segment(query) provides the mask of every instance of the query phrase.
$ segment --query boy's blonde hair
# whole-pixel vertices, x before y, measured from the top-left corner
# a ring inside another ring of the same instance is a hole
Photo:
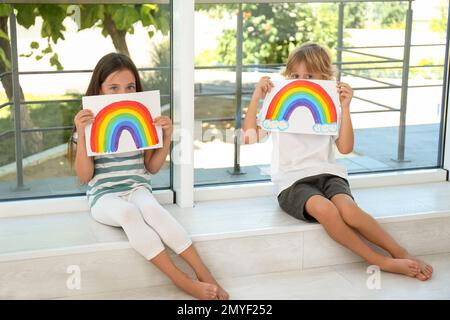
[[[322,46],[315,43],[308,42],[303,44],[292,51],[289,55],[286,67],[282,73],[286,78],[290,77],[293,72],[294,67],[303,61],[308,71],[308,72],[320,74],[323,78],[327,80],[331,80],[335,78],[337,74],[336,68],[332,65],[332,61],[331,56],[328,49]]]

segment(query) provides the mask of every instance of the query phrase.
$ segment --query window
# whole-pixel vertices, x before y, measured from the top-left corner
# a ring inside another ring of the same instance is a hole
[[[227,129],[236,129],[243,116],[255,85],[261,76],[267,75],[277,79],[291,49],[306,41],[318,42],[330,48],[342,81],[349,83],[355,89],[351,107],[353,124],[355,129],[355,147],[352,153],[344,156],[337,153],[338,162],[346,166],[350,173],[363,173],[441,167],[440,159],[443,113],[442,105],[448,2],[441,0],[420,1],[326,2],[322,3],[292,2],[225,4],[220,1],[203,1],[196,5],[196,74],[195,127],[195,184],[199,185],[269,180],[270,141],[260,144],[242,146],[227,133]],[[409,4],[412,3],[413,15],[409,16]]]
[[[190,128],[194,112],[194,164],[177,163],[168,159],[161,172],[154,176],[152,183],[155,189],[174,189],[177,193],[176,200],[191,206],[193,196],[192,175],[197,186],[270,180],[271,142],[241,146],[234,133],[240,126],[256,82],[264,75],[279,78],[289,51],[305,41],[315,41],[330,47],[341,80],[349,83],[355,90],[351,108],[356,140],[354,152],[344,156],[337,154],[338,161],[347,167],[350,173],[366,173],[442,167],[443,139],[442,125],[444,117],[443,92],[448,16],[448,3],[444,0],[389,1],[285,1],[241,3],[237,0],[196,0],[194,28],[191,24],[191,3],[160,0],[137,4],[14,4],[15,23],[9,19],[10,4],[0,4],[0,18],[8,28],[2,30],[8,37],[0,36],[0,73],[2,84],[0,101],[0,200],[84,194],[84,187],[79,184],[65,156],[67,143],[74,116],[78,110],[92,70],[99,58],[108,52],[128,50],[139,68],[146,89],[160,89],[163,111],[166,115],[181,114],[181,129]],[[95,12],[107,12],[106,6],[110,6],[116,20],[127,32],[111,36],[107,29],[102,35],[102,21]],[[191,67],[175,39],[189,39],[195,34],[195,80],[183,81],[191,78]],[[18,79],[19,96],[23,94],[19,118],[12,95],[12,79]],[[195,106],[182,101],[193,89],[195,97]],[[184,63],[185,68],[172,68],[172,60]],[[18,72],[9,72],[16,58],[18,62]],[[20,134],[21,148],[16,148],[16,133]],[[173,23],[177,36],[172,33],[172,12],[177,13]],[[50,28],[47,19],[55,19]],[[413,15],[409,16],[411,3]]]
[[[66,156],[67,142],[70,135],[74,116],[80,109],[81,97],[87,89],[93,67],[103,55],[114,51],[129,53],[139,69],[145,90],[160,90],[162,111],[166,115],[171,115],[171,4],[167,0],[158,3],[130,4],[82,4],[78,5],[32,4],[14,4],[15,19],[9,19],[10,4],[0,4],[0,19],[7,23],[7,29],[2,30],[9,40],[2,38],[0,45],[3,90],[0,95],[0,200],[10,199],[81,194],[85,194],[85,186],[80,184]],[[152,182],[154,189],[171,188],[170,162],[168,158],[159,174],[155,176]],[[20,105],[20,122],[16,121],[11,81],[17,75],[23,101]],[[14,63],[14,49],[17,49],[18,73],[11,76],[10,65]],[[15,137],[18,132],[22,141],[21,150],[15,149]]]

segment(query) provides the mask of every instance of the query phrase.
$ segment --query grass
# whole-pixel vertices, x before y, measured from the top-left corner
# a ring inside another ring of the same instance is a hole
[[[39,95],[37,94],[25,93],[25,99],[26,101],[47,100],[56,100],[72,98],[74,97],[72,95],[50,94]],[[1,109],[0,110],[0,119],[10,118],[11,116],[10,112],[11,112],[9,107],[5,107]],[[0,105],[9,101],[5,93],[6,92],[0,92]],[[35,108],[39,106],[37,105],[28,106],[31,108]],[[0,129],[0,133],[2,132]]]
[[[29,109],[34,128],[44,128],[60,126],[71,126],[73,123],[73,118],[80,108],[79,104],[75,102],[69,103],[55,103],[45,104],[25,105]],[[4,150],[0,154],[0,166],[10,163],[15,161],[15,142],[14,133],[1,137],[0,144],[0,150]],[[58,131],[49,131],[43,133],[43,147],[43,151],[50,148],[67,142],[70,135],[70,130]],[[14,125],[11,113],[12,107],[5,107],[0,110],[0,134],[4,133],[7,131],[14,130]],[[73,95],[39,95],[25,94],[26,100],[43,100],[70,99],[79,98]],[[24,146],[23,151],[23,157],[31,156],[31,152]],[[23,133],[23,142],[27,139],[28,133]],[[2,100],[5,101],[5,96],[3,92]]]

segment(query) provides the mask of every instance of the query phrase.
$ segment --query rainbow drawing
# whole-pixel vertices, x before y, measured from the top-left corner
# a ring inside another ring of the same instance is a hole
[[[309,109],[314,119],[315,124],[322,125],[328,125],[337,123],[337,114],[336,107],[331,97],[323,87],[314,82],[306,80],[295,80],[289,82],[278,91],[272,99],[268,107],[265,117],[266,120],[277,121],[288,121],[295,109],[301,107]]]
[[[90,145],[92,152],[99,153],[106,153],[117,152],[119,145],[119,141],[123,131],[128,131],[131,135],[137,150],[146,147],[156,145],[159,141],[156,129],[153,124],[153,120],[149,110],[145,105],[137,101],[125,100],[121,100],[110,104],[101,109],[96,116],[91,128],[90,141]]]

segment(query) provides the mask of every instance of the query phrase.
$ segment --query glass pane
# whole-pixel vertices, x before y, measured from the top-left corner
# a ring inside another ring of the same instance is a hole
[[[0,109],[0,150],[3,150],[0,153],[0,194],[11,194],[16,186],[16,174],[15,151],[14,123],[13,110],[10,106],[5,106]],[[1,93],[2,97],[2,104],[6,103],[7,99],[4,91]]]
[[[280,73],[291,50],[307,41],[313,41],[329,47],[337,67],[341,69],[341,80],[350,84],[355,89],[351,107],[355,138],[354,152],[343,156],[336,151],[337,161],[346,166],[350,173],[375,172],[419,168],[434,168],[440,166],[439,159],[442,113],[442,88],[444,68],[448,2],[441,0],[414,1],[409,67],[409,87],[402,86],[404,43],[408,2],[356,2],[344,3],[343,38],[338,39],[339,13],[339,3],[259,3],[242,5],[243,15],[242,104],[243,116],[256,83],[263,76],[281,79]],[[233,139],[221,139],[221,134],[211,143],[204,135],[205,130],[222,130],[236,127],[236,93],[225,96],[214,96],[209,101],[197,95],[195,105],[196,135],[195,184],[217,184],[236,181],[269,180],[268,169],[270,164],[271,140],[255,145],[236,145]],[[216,4],[196,5],[196,92],[236,92],[236,53],[238,4]],[[205,113],[214,117],[214,124],[205,120]],[[402,91],[406,95],[405,105],[401,108]],[[341,39],[343,44],[341,56],[337,50]],[[239,166],[243,174],[236,175],[236,170]],[[237,148],[240,152],[238,157],[234,156]],[[342,64],[336,60],[342,56]]]
[[[2,153],[0,160],[0,199],[81,194],[85,194],[85,185],[80,184],[67,156],[67,144],[71,131],[74,116],[80,109],[80,101],[86,90],[94,67],[100,58],[106,54],[113,51],[128,52],[139,69],[144,90],[160,90],[162,111],[163,115],[170,115],[171,82],[170,39],[170,4],[96,4],[70,5],[40,4],[16,5],[17,25],[17,39],[19,59],[19,81],[24,101],[21,107],[23,173],[24,190],[16,191],[17,178],[15,148],[14,123],[10,106],[0,108],[0,146]],[[127,16],[125,32],[117,32],[112,29],[102,28],[102,21],[93,21],[94,12],[117,15],[112,17],[114,24],[124,24],[119,15]],[[170,188],[170,156],[166,161],[158,174],[152,177],[153,189]],[[49,30],[45,25],[51,20],[57,29],[57,16],[65,16],[58,32],[54,30],[49,39],[45,36]],[[8,101],[8,94],[3,90],[0,104]],[[35,18],[24,14],[34,12]]]

